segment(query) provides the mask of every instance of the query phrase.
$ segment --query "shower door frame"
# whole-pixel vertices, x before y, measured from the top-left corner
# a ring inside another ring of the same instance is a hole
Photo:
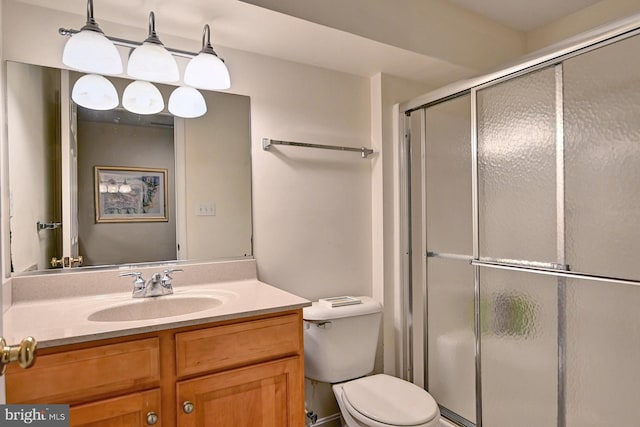
[[[474,296],[476,427],[482,427],[482,416],[480,287],[480,268],[492,268],[549,275],[557,278],[557,292],[558,390],[557,427],[564,427],[566,423],[565,404],[566,373],[565,368],[566,322],[566,278],[601,281],[640,286],[640,281],[592,275],[568,270],[565,259],[564,135],[563,62],[568,59],[640,34],[640,13],[570,40],[535,53],[516,64],[490,74],[444,87],[412,100],[399,106],[399,123],[404,125],[402,142],[399,147],[401,185],[400,194],[401,265],[399,266],[401,282],[400,287],[403,309],[401,360],[404,362],[403,377],[417,383],[428,384],[428,328],[425,326],[422,347],[417,354],[422,356],[421,362],[413,347],[414,323],[421,320],[425,325],[428,318],[427,307],[427,257],[434,256],[447,257],[447,254],[428,254],[426,244],[426,160],[424,155],[426,147],[425,109],[470,93],[471,122],[471,175],[473,247],[473,255],[470,261],[474,271]],[[535,263],[498,259],[480,259],[479,224],[477,98],[478,91],[538,70],[551,67],[555,68],[556,154],[556,215],[557,264]],[[422,215],[421,236],[416,236],[412,231],[412,212],[419,205]],[[419,171],[421,186],[418,197],[412,197],[411,177],[414,171]],[[443,407],[443,415],[465,426],[475,425]],[[411,134],[411,113],[420,113],[420,135]],[[419,291],[422,299],[423,313],[413,313],[415,291]],[[411,164],[413,149],[420,149],[420,165]],[[424,378],[414,379],[415,366],[420,363]]]

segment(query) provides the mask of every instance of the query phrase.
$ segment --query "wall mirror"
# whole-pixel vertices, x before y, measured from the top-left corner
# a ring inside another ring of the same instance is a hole
[[[6,62],[8,151],[9,216],[11,267],[12,275],[56,270],[61,272],[67,266],[77,268],[185,260],[211,260],[252,256],[250,97],[226,93],[202,91],[209,109],[203,117],[182,120],[165,112],[149,116],[134,114],[120,108],[107,111],[88,110],[78,106],[70,99],[71,88],[82,73],[14,62]],[[129,80],[109,77],[121,95]],[[158,85],[166,103],[174,86]],[[147,218],[138,208],[143,205],[151,213]]]

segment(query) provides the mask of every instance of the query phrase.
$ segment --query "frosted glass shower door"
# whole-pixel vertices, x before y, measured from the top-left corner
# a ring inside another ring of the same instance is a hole
[[[502,265],[552,268],[563,261],[562,234],[562,212],[557,201],[563,191],[557,187],[562,177],[558,158],[559,96],[560,78],[559,69],[554,66],[503,81],[477,91],[478,219],[478,259]],[[563,286],[557,277],[493,267],[479,269],[482,422],[487,427],[527,427],[556,426],[559,418],[558,356],[559,352],[559,290]]]
[[[470,94],[426,108],[425,113],[425,169],[427,269],[427,389],[444,409],[473,423],[476,419],[474,312],[474,273],[469,262],[472,256],[471,175],[471,119]]]
[[[556,426],[558,377],[557,370],[558,345],[557,334],[557,280],[553,277],[529,273],[489,268],[480,268],[480,289],[481,315],[482,403],[483,425],[489,427],[547,427]]]
[[[611,278],[640,280],[640,126],[640,59],[636,53],[640,50],[640,38],[636,36],[566,60],[564,64],[566,165],[567,261],[573,271]],[[567,411],[567,427],[640,426],[640,287],[608,281],[567,280],[567,346],[566,355]]]
[[[424,296],[425,386],[440,405],[443,415],[467,427],[567,427],[640,426],[640,193],[640,54],[640,23],[638,28],[559,55],[519,71],[509,69],[468,89],[471,94],[453,98],[443,98],[409,112],[415,125],[419,120],[420,150],[413,153],[411,165],[411,266],[413,273],[410,290]]]
[[[481,259],[509,261],[531,261],[550,264],[557,263],[556,218],[556,76],[554,68],[547,68],[488,87],[477,92],[479,233],[479,255]]]
[[[640,287],[587,280],[567,280],[567,352],[566,374],[567,392],[566,427],[640,426],[640,395],[638,389],[640,379]]]
[[[425,117],[426,194],[427,250],[440,253],[472,256],[472,224],[471,167],[471,119],[470,96],[466,95],[452,100],[441,103],[426,109]]]
[[[610,277],[640,280],[640,263],[638,259],[640,248],[640,75],[640,57],[636,54],[640,49],[640,37],[636,36],[570,59],[564,62],[564,102],[566,157],[567,261],[573,271]]]

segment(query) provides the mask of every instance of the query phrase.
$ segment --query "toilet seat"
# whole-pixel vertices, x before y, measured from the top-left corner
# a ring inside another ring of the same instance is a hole
[[[406,381],[384,374],[379,374],[358,379],[343,384],[344,403],[348,411],[354,418],[368,426],[375,427],[403,426],[418,427],[429,425],[437,416],[439,419],[439,409],[433,397],[419,387]]]

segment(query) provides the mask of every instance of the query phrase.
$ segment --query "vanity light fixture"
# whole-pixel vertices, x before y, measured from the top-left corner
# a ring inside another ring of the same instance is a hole
[[[178,81],[180,77],[177,63],[175,59],[164,46],[158,37],[155,28],[155,17],[154,12],[150,12],[149,17],[149,29],[148,38],[139,46],[132,51],[128,61],[127,72],[131,77],[142,80],[164,83],[170,83]]]
[[[99,183],[99,192],[102,193],[113,193],[111,194],[120,193],[125,194],[133,192],[132,186],[128,184],[126,178],[122,184],[118,184],[115,180],[112,179],[107,182],[103,181]]]
[[[191,87],[182,86],[175,89],[170,96],[168,104],[168,109],[170,113],[176,116],[184,118],[197,118],[207,113],[207,106],[204,98],[199,91]]]
[[[93,0],[87,0],[87,20],[85,26],[78,32],[72,35],[65,45],[63,53],[62,62],[69,67],[82,71],[90,73],[113,75],[123,73],[123,68],[122,61],[119,53],[115,46],[104,34],[93,17]]]
[[[210,28],[207,23],[204,27],[202,39],[202,48],[199,54],[188,62],[184,75],[184,82],[188,85],[196,88],[210,90],[229,89],[231,85],[229,72],[226,66],[213,49],[210,40]]]
[[[121,58],[115,46],[124,46],[132,49],[127,66],[127,73],[137,80],[127,86],[122,97],[122,106],[132,112],[140,114],[154,114],[163,110],[165,105],[159,90],[150,82],[173,83],[180,80],[180,74],[174,55],[190,59],[185,69],[184,80],[185,85],[174,90],[169,100],[169,111],[176,116],[186,118],[198,117],[206,113],[207,107],[203,95],[195,88],[211,90],[229,89],[231,85],[229,72],[224,62],[214,51],[210,41],[210,28],[208,24],[204,27],[202,39],[202,49],[198,54],[191,52],[164,47],[155,30],[155,13],[150,11],[148,38],[142,43],[104,35],[93,18],[93,0],[87,0],[87,23],[80,31],[71,29],[59,28],[59,35],[72,36],[65,46],[63,54],[63,63],[72,68],[91,73],[92,77],[85,80],[92,80],[95,87],[102,87],[111,86],[101,92],[90,93],[90,85],[80,86],[80,81],[89,76],[82,76],[75,84],[72,92],[77,92],[79,96],[72,98],[76,103],[90,109],[111,109],[118,105],[117,93],[113,84],[99,74],[121,74],[123,70]],[[105,62],[116,62],[119,66],[107,67],[97,66]],[[76,53],[76,45],[83,46],[80,54]],[[111,48],[107,51],[100,46],[105,43]],[[71,58],[80,57],[75,63]]]

